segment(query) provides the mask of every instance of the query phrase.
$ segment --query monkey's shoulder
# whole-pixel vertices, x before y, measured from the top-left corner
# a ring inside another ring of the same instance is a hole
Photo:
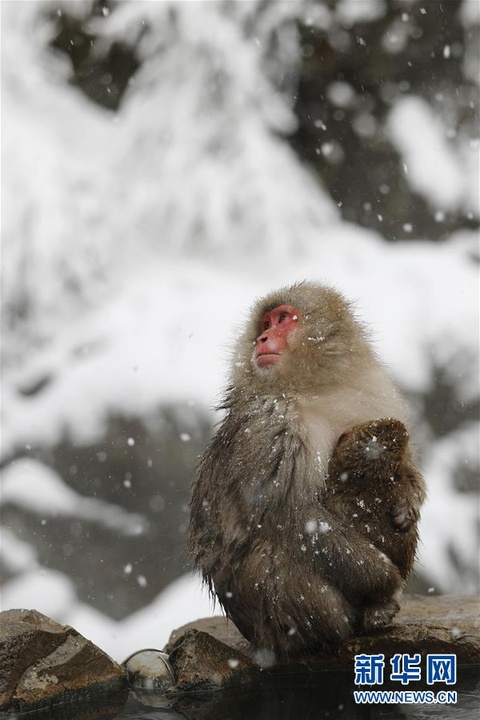
[[[273,395],[246,395],[238,393],[233,397],[229,397],[227,402],[222,406],[226,411],[214,438],[217,443],[228,444],[252,442],[258,447],[273,436],[298,434],[299,423],[297,407],[291,398]]]

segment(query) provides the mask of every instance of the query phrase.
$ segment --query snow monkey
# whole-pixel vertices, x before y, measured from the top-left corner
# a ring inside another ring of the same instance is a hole
[[[415,552],[417,519],[424,493],[423,482],[409,459],[402,402],[368,342],[365,331],[340,293],[326,286],[303,282],[270,294],[257,303],[234,350],[230,382],[223,405],[225,416],[199,464],[192,495],[189,546],[197,567],[232,621],[256,649],[270,651],[277,658],[335,650],[345,637],[387,626],[399,608],[398,600]],[[373,421],[380,420],[379,440],[373,453]],[[377,496],[382,504],[382,513],[376,511]],[[399,442],[399,449],[391,450],[390,442]],[[357,434],[362,445],[355,446]]]

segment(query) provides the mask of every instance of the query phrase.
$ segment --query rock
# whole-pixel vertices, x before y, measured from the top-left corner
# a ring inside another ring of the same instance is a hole
[[[418,596],[404,597],[403,605],[391,628],[378,634],[355,638],[349,641],[345,648],[347,659],[360,652],[371,653],[384,652],[388,658],[398,652],[411,654],[419,652],[423,655],[430,653],[455,654],[459,665],[474,665],[480,662],[480,599],[475,596],[456,596],[451,595],[430,597]]]
[[[295,696],[292,714],[280,714],[289,696],[282,693],[307,681],[305,699],[307,717],[312,702],[316,706],[320,685],[322,701],[331,694],[328,707],[335,709],[351,683],[354,655],[384,653],[386,661],[396,653],[421,654],[435,653],[456,655],[463,687],[473,687],[478,680],[478,663],[480,656],[480,636],[479,599],[474,597],[433,597],[413,596],[405,598],[402,609],[390,630],[349,639],[335,656],[321,654],[282,662],[265,674],[264,668],[272,664],[256,654],[231,622],[222,617],[199,620],[174,631],[165,650],[169,655],[168,659],[158,650],[139,651],[126,660],[131,677],[141,680],[134,690],[147,691],[147,696],[139,699],[149,705],[177,710],[185,717],[214,719],[227,717],[237,702],[248,705],[248,717],[264,717],[258,708],[258,692],[264,688],[268,700],[270,684],[282,701],[271,717],[295,717],[300,695]],[[35,717],[90,720],[111,717],[120,713],[128,692],[125,672],[103,652],[69,626],[63,626],[34,610],[10,610],[0,614],[0,711],[22,712],[35,710]],[[197,702],[198,691],[211,700]],[[226,693],[203,693],[207,691],[226,689]]]
[[[289,661],[283,660],[281,664],[291,667],[300,666],[320,671],[352,669],[354,655],[362,653],[370,654],[383,653],[387,659],[398,653],[437,653],[456,654],[458,664],[471,665],[480,662],[480,632],[479,599],[474,597],[439,596],[431,597],[411,596],[404,598],[403,607],[390,628],[379,633],[351,638],[344,643],[337,655],[318,654]],[[256,666],[261,664],[249,644],[230,621],[223,617],[213,617],[190,623],[174,631],[165,649],[166,653],[171,653],[171,661],[177,675],[177,690],[194,690],[206,688],[222,687],[226,681],[231,685],[254,676]],[[237,652],[242,661],[236,668],[229,667],[224,675],[227,659],[237,657]]]
[[[243,653],[220,641],[209,633],[193,629],[189,629],[179,637],[172,650],[170,660],[176,679],[175,692],[193,689],[200,690],[211,690],[223,688],[233,683],[237,684],[248,681],[251,674],[255,672],[255,667],[252,661]]]
[[[69,626],[63,626],[34,610],[8,610],[0,614],[0,666],[2,670],[0,678],[0,710],[25,711],[72,701],[79,702],[88,697],[89,704],[95,696],[101,697],[103,705],[107,695],[112,697],[112,702],[116,707],[126,700],[127,686],[124,671],[101,650]]]

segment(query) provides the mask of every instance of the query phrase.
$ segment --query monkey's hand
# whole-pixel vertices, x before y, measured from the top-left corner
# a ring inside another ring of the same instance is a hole
[[[417,521],[419,517],[418,510],[411,504],[407,498],[403,498],[396,503],[390,510],[390,517],[394,528],[402,532],[407,532]]]
[[[403,496],[397,499],[389,511],[390,518],[394,529],[403,532],[407,532],[418,522],[420,515],[420,509],[425,497],[425,487],[423,479],[413,463],[409,457],[407,457],[397,472],[396,481],[399,487],[403,488]]]

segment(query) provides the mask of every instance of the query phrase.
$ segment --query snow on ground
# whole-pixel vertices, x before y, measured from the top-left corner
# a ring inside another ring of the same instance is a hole
[[[76,602],[75,590],[72,582],[67,576],[60,572],[43,568],[36,566],[2,586],[1,599],[1,610],[13,608],[35,609],[60,622],[65,622],[66,613]]]

